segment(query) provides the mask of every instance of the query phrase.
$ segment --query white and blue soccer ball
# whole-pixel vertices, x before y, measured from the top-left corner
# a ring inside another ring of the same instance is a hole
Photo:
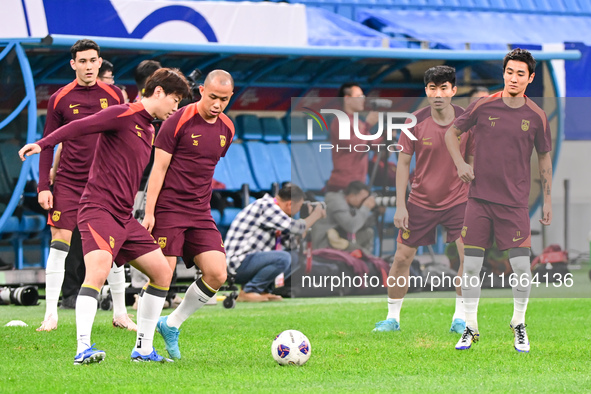
[[[299,331],[295,330],[286,330],[279,334],[274,340],[271,347],[273,358],[281,365],[298,365],[300,366],[306,363],[310,357],[311,353],[311,346],[307,337]]]

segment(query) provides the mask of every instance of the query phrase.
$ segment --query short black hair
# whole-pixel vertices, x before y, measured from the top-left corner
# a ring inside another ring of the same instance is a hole
[[[113,64],[109,61],[105,59],[104,58],[98,74],[98,78],[102,78],[105,73],[109,71],[114,72],[114,68]]]
[[[347,195],[355,195],[364,190],[369,192],[370,191],[370,187],[366,184],[360,181],[352,181],[344,190],[344,194]]]
[[[483,86],[476,86],[471,89],[468,95],[470,97],[478,93],[484,93],[489,94],[489,89]]]
[[[519,61],[526,63],[528,67],[529,75],[535,72],[536,65],[536,61],[531,53],[527,50],[519,48],[515,48],[504,57],[503,64],[503,72],[505,72],[506,67],[509,60]]]
[[[137,66],[134,72],[134,78],[139,91],[141,92],[144,88],[147,80],[154,72],[162,67],[161,63],[157,61],[153,60],[144,60]]]
[[[430,83],[434,83],[437,87],[448,82],[454,87],[456,84],[456,72],[455,68],[445,65],[440,65],[429,68],[425,73],[424,76],[424,83],[426,87]]]
[[[83,39],[79,40],[72,46],[70,50],[72,59],[75,60],[76,58],[77,53],[82,51],[91,50],[93,49],[97,51],[97,55],[100,56],[100,48],[98,44],[92,40],[86,39]]]
[[[188,81],[179,69],[171,68],[162,68],[157,70],[147,79],[143,96],[148,98],[153,95],[154,91],[157,86],[161,87],[166,95],[175,94],[179,95],[181,99],[185,97],[188,97],[190,89]]]
[[[341,85],[338,92],[338,97],[352,96],[351,95],[351,88],[356,87],[357,87],[361,88],[359,84],[354,82],[348,82]]]
[[[304,200],[305,196],[303,190],[298,186],[292,183],[285,183],[278,192],[277,195],[281,200],[286,201],[298,202]]]

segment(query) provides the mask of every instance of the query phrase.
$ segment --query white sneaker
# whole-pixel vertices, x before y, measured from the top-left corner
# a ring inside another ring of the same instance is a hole
[[[467,350],[471,348],[472,344],[479,340],[479,331],[475,330],[468,326],[467,325],[461,337],[455,347],[458,350]]]
[[[510,326],[513,331],[514,335],[514,348],[519,352],[523,352],[528,353],[530,350],[530,346],[528,337],[526,332],[525,327],[528,327],[523,323],[522,323],[514,327],[511,324]]]
[[[50,332],[48,331],[56,330],[57,328],[57,320],[53,315],[49,315],[47,319],[43,321],[40,327],[35,330],[39,332],[44,331]]]
[[[119,328],[126,329],[130,331],[136,331],[137,333],[137,325],[130,319],[129,315],[125,314],[124,314],[114,318],[113,319],[112,323],[114,327]]]

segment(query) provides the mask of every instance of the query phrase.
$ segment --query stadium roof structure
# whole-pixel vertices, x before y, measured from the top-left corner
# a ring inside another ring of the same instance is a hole
[[[0,108],[0,136],[4,128],[18,116],[26,116],[26,138],[20,138],[29,142],[36,140],[37,114],[35,87],[42,84],[66,84],[72,81],[72,70],[63,66],[70,61],[69,47],[81,38],[93,38],[101,47],[101,55],[117,65],[117,82],[124,84],[133,84],[133,70],[140,61],[148,59],[158,60],[165,66],[177,67],[187,74],[197,67],[204,72],[219,68],[231,70],[237,87],[236,97],[250,86],[299,88],[297,96],[303,96],[313,88],[322,87],[338,87],[344,82],[354,79],[368,89],[378,87],[388,89],[423,88],[422,79],[425,69],[438,64],[454,65],[460,71],[469,70],[473,81],[491,86],[494,81],[499,82],[501,62],[507,51],[432,50],[397,48],[289,47],[263,47],[210,44],[183,44],[97,37],[86,37],[53,35],[42,38],[0,39],[0,67],[20,67],[20,83],[22,94],[6,91],[11,85],[2,84],[3,93],[0,97],[10,97],[18,103],[7,112],[5,108]],[[532,51],[551,82],[544,92],[546,96],[558,96],[557,79],[550,61],[556,59],[577,60],[581,52],[574,50],[559,51]],[[28,159],[21,167],[18,179],[12,187],[12,196],[0,218],[0,234],[13,213],[22,195],[27,178],[35,170]],[[558,106],[552,116],[557,118],[555,161],[562,136],[562,109]]]

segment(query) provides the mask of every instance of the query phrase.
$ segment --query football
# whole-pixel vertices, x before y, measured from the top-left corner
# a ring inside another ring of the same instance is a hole
[[[302,333],[296,330],[286,330],[275,337],[271,349],[274,360],[278,362],[281,365],[298,365],[300,366],[306,363],[310,357],[311,353],[311,346],[307,337]]]

